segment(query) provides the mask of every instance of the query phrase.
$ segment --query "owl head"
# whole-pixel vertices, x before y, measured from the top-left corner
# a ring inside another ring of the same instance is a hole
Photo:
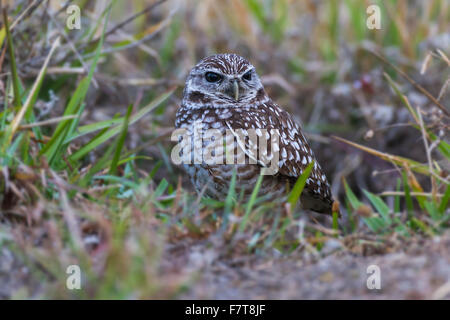
[[[235,54],[217,54],[202,59],[190,72],[187,78],[183,95],[184,102],[188,102],[194,108],[197,103],[199,107],[206,105],[210,105],[214,107],[222,107],[239,106],[240,103],[247,103],[265,94],[263,87],[253,65],[247,59]]]

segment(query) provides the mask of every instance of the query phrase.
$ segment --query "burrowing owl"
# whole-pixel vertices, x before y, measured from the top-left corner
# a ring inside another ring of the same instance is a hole
[[[185,129],[192,134],[195,123],[201,122],[203,130],[216,129],[223,133],[228,129],[234,132],[239,129],[247,130],[254,129],[259,138],[270,140],[272,132],[270,129],[278,129],[280,143],[267,147],[268,152],[278,151],[277,172],[273,175],[264,176],[259,194],[263,195],[268,194],[278,198],[285,194],[294,184],[308,164],[314,161],[314,166],[300,199],[303,208],[322,213],[331,213],[333,201],[328,181],[305,138],[300,127],[289,113],[280,108],[266,93],[256,72],[254,66],[242,57],[235,54],[218,54],[203,59],[192,69],[186,81],[181,105],[176,114],[176,127]],[[202,161],[184,165],[197,191],[205,188],[207,195],[224,200],[229,190],[229,186],[234,170],[236,170],[236,193],[247,195],[252,192],[264,164],[247,162],[239,164],[218,164]],[[206,147],[203,142],[201,148]]]

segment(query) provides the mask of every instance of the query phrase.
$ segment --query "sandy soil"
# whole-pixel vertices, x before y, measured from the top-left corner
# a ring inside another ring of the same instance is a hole
[[[180,298],[193,299],[352,299],[450,299],[450,237],[442,237],[429,240],[422,244],[416,243],[402,251],[380,255],[363,256],[339,250],[313,262],[305,262],[302,258],[289,257],[288,259],[278,258],[266,260],[262,259],[239,259],[228,261],[218,260],[201,269],[200,280],[185,294]],[[367,280],[370,275],[366,272],[369,265],[378,265],[381,273],[381,289],[367,289]]]
[[[220,256],[224,252],[222,243],[219,251],[215,239],[208,239],[194,243],[184,243],[167,248],[160,269],[165,274],[181,275],[188,283],[186,291],[175,297],[182,299],[450,299],[450,234],[432,239],[416,239],[391,253],[358,252],[341,245],[342,241],[332,240],[327,242],[319,255],[309,253],[304,250],[284,258],[275,251],[271,254],[260,255],[256,254],[231,254]],[[6,246],[0,249],[0,299],[17,298],[46,298],[45,292],[49,281],[44,274],[32,274],[19,257],[15,256]],[[381,289],[367,289],[367,280],[369,276],[366,269],[371,265],[376,265],[380,268],[381,280]],[[393,251],[385,246],[384,251]]]

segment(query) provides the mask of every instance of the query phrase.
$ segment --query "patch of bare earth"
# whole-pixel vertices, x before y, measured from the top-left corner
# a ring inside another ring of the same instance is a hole
[[[179,298],[186,299],[450,299],[450,234],[432,239],[416,241],[395,252],[365,256],[346,250],[337,249],[325,256],[308,258],[303,253],[301,257],[292,255],[287,258],[258,258],[250,256],[231,259],[219,258],[215,259],[212,247],[208,249],[198,247],[191,250],[188,266],[203,264],[198,270],[199,279]],[[381,289],[367,289],[367,280],[369,275],[366,268],[371,265],[377,265],[381,271]]]
[[[203,240],[186,239],[172,243],[166,243],[159,270],[166,278],[176,279],[176,285],[187,289],[165,298],[192,299],[450,299],[450,232],[441,236],[432,238],[412,237],[408,239],[388,239],[375,246],[370,240],[328,239],[320,252],[303,248],[284,257],[276,249],[271,253],[239,253],[239,244],[225,244],[222,238],[216,235]],[[48,294],[49,288],[63,284],[54,284],[45,273],[33,271],[24,262],[24,258],[18,256],[5,246],[0,251],[0,299],[27,297],[36,298],[52,298]],[[381,289],[367,289],[367,282],[369,275],[366,268],[371,265],[377,265],[381,272]],[[169,282],[163,281],[163,288],[172,286]]]

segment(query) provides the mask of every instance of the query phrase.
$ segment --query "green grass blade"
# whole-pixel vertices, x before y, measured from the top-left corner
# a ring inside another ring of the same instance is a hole
[[[444,211],[448,208],[448,204],[450,197],[450,185],[448,185],[446,189],[445,193],[441,201],[439,208],[440,213],[444,213]]]
[[[157,199],[159,197],[163,195],[163,194],[166,190],[169,185],[169,184],[166,179],[163,178],[160,182],[156,189],[155,190],[152,196],[153,199]]]
[[[426,234],[430,236],[432,236],[434,235],[432,230],[426,224],[420,220],[412,216],[411,221],[412,226],[413,226],[421,230]]]
[[[150,172],[149,175],[150,178],[153,179],[161,166],[162,166],[163,163],[162,160],[158,160]]]
[[[396,195],[394,198],[394,211],[395,213],[400,212],[400,195]],[[401,179],[397,179],[397,183],[396,190],[398,192],[400,192],[401,184]]]
[[[406,237],[408,237],[410,236],[410,232],[409,234],[408,230],[405,225],[398,217],[394,217],[393,220],[396,225],[395,230],[397,232],[401,234]]]
[[[292,210],[293,210],[298,202],[298,201],[306,183],[306,181],[310,175],[311,172],[314,165],[314,161],[312,161],[305,169],[301,175],[297,180],[292,190],[289,195],[287,200],[290,205]]]
[[[410,188],[408,182],[407,177],[405,172],[402,173],[403,178],[403,182],[404,188],[405,198],[406,206],[408,214],[408,217],[412,217],[413,211],[413,203],[412,198],[410,192]]]
[[[120,124],[107,130],[102,134],[93,139],[88,143],[81,148],[69,158],[71,161],[75,161],[81,158],[91,151],[110,139],[119,133],[120,133],[121,128]],[[147,114],[153,110],[159,105],[163,102],[173,93],[174,89],[171,89],[161,95],[157,98],[151,103],[147,106],[136,113],[130,118],[129,125],[131,125],[138,121]]]
[[[3,43],[4,40],[6,35],[6,30],[4,25],[0,30],[0,47],[2,47]]]
[[[348,185],[345,179],[343,179],[344,186],[346,193],[346,195],[350,203],[350,204],[354,210],[358,209],[362,204],[357,198],[353,192]]]
[[[429,214],[433,221],[437,222],[440,219],[441,215],[435,203],[430,201],[425,201],[424,204],[424,206],[428,214]]]
[[[117,125],[124,122],[124,117],[118,117],[116,118],[110,119],[89,124],[77,127],[77,132],[72,135],[68,136],[64,143],[68,143],[80,137],[97,131],[102,129],[109,128],[112,126]]]
[[[417,123],[419,123],[418,121],[418,117],[417,112],[413,109],[405,95],[401,92],[394,80],[386,73],[384,73],[385,78],[386,78],[390,85],[403,103],[407,109],[411,114]]]
[[[14,101],[14,106],[19,108],[21,104],[20,93],[20,80],[18,76],[14,48],[10,31],[9,23],[6,9],[3,9],[4,31],[5,29],[6,35],[9,55],[10,57],[11,71],[13,83]]]
[[[33,85],[31,90],[28,95],[27,99],[14,118],[11,123],[11,131],[9,132],[10,136],[9,139],[11,139],[14,134],[17,130],[23,118],[27,114],[27,110],[31,110],[36,100],[38,95],[50,60],[53,54],[56,49],[60,44],[59,38],[57,38],[53,44],[49,53],[46,58],[42,67]]]
[[[437,146],[438,149],[442,154],[444,156],[448,159],[450,160],[450,144],[448,143],[444,140],[440,140]],[[435,142],[438,138],[435,134],[428,129],[425,128],[426,131],[431,141]],[[419,130],[421,130],[421,127],[418,125],[414,125],[413,127]]]
[[[81,186],[79,187],[86,187],[90,185],[92,181],[93,176],[98,172],[103,169],[106,168],[108,163],[109,163],[111,154],[112,154],[114,149],[114,145],[112,143],[107,150],[106,150],[102,156],[89,170],[86,174],[80,181],[79,185]]]
[[[370,201],[375,208],[382,217],[384,221],[388,224],[391,224],[392,222],[391,218],[389,217],[390,209],[380,197],[373,194],[368,191],[363,189],[363,191],[366,196]]]
[[[131,113],[133,109],[133,105],[129,105],[126,115],[124,119],[122,127],[121,132],[117,140],[115,151],[111,164],[109,172],[110,175],[115,175],[117,171],[117,168],[120,157],[127,133],[128,129],[128,124]]]
[[[107,175],[100,175],[98,176],[94,176],[93,179],[98,180],[103,180],[111,182],[114,182],[128,187],[132,189],[136,189],[140,186],[138,184],[128,179],[122,177]]]
[[[379,217],[370,217],[368,218],[363,218],[364,223],[374,232],[376,233],[382,231],[386,226],[385,222],[384,222],[383,218]]]
[[[332,215],[332,228],[333,230],[338,231],[339,229],[338,218],[338,214],[337,212],[333,212]]]
[[[262,181],[264,177],[264,175],[260,174],[258,178],[249,200],[247,204],[246,209],[244,216],[240,225],[239,231],[244,231],[249,219],[250,213],[255,203]]]

